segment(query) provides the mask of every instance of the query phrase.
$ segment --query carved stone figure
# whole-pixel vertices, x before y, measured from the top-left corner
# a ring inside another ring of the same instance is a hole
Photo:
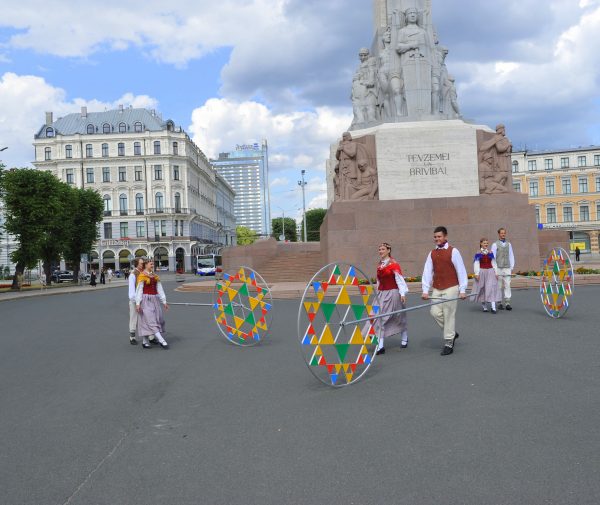
[[[377,76],[377,66],[376,59],[371,57],[368,49],[362,48],[359,52],[360,65],[355,74],[353,79],[352,90],[352,99],[354,115],[353,126],[367,124],[375,122],[377,118],[376,112],[377,108],[377,94],[376,90]]]
[[[482,131],[477,132],[479,162],[480,186],[480,194],[490,194],[507,193],[513,191],[512,184],[511,161],[512,145],[506,134],[504,125],[499,124],[496,129],[496,134]]]
[[[404,82],[400,65],[400,58],[396,51],[389,48],[392,41],[392,27],[388,26],[382,37],[382,47],[379,58],[378,85],[378,104],[380,112],[380,117],[383,121],[392,122],[407,114],[404,92]]]
[[[378,199],[378,179],[376,161],[375,136],[367,136],[354,140],[349,132],[345,132],[336,151],[337,162],[333,179],[334,185],[334,201],[353,200],[371,200]]]

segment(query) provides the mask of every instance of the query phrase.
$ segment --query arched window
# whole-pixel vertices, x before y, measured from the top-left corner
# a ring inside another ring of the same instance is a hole
[[[154,154],[157,155],[161,154],[161,145],[160,141],[155,141],[153,145],[154,147]]]
[[[112,214],[112,203],[111,196],[107,194],[103,196],[104,210],[104,216],[111,216]]]
[[[134,123],[134,131],[137,132],[142,132],[143,130],[142,124],[141,122],[138,122]]]
[[[87,134],[94,134],[95,132],[95,128],[93,124],[88,124],[87,127]]]
[[[123,143],[118,143],[118,156],[125,156],[125,144]]]
[[[119,205],[120,215],[122,216],[126,216],[127,214],[127,197],[124,193],[119,196]]]
[[[163,195],[161,192],[157,192],[155,196],[155,205],[157,212],[162,212],[164,207],[164,202]]]
[[[144,213],[144,199],[143,194],[139,193],[135,196],[136,215],[143,215]]]
[[[102,146],[102,157],[108,157],[109,155],[109,147],[108,143],[103,143]]]
[[[518,173],[519,169],[519,165],[518,161],[513,161],[512,164],[512,169],[513,173]]]
[[[175,212],[177,213],[181,213],[181,195],[178,191],[174,196],[174,202]]]
[[[102,127],[103,131],[104,134],[108,134],[111,133],[111,127],[108,123],[104,123]]]
[[[122,122],[118,125],[119,133],[125,133],[126,131],[126,124]]]
[[[46,147],[44,151],[45,154],[44,157],[45,160],[51,160],[51,149],[50,147]]]
[[[46,137],[54,137],[54,129],[52,127],[48,127],[47,129],[46,127]]]

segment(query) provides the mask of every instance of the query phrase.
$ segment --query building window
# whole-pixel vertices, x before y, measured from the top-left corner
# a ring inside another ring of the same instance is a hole
[[[161,236],[166,237],[166,220],[162,220],[160,221],[161,229]]]
[[[44,159],[47,160],[51,160],[51,149],[50,147],[46,147],[44,151]]]
[[[174,200],[175,212],[177,213],[181,213],[181,194],[179,193],[175,193]]]
[[[66,180],[67,184],[74,184],[74,178],[73,169],[66,169]]]
[[[512,172],[514,173],[518,173],[519,169],[519,165],[518,161],[513,161],[512,164]]]
[[[597,213],[596,219],[599,220],[600,220],[600,203],[597,203],[596,209]]]
[[[162,180],[162,165],[154,165],[154,180]]]
[[[112,239],[112,223],[104,223],[104,239]]]
[[[578,156],[578,167],[586,167],[587,165],[587,163],[586,156]]]
[[[179,166],[175,165],[174,167],[173,165],[173,180],[178,181],[180,180],[180,173]]]
[[[143,176],[142,167],[140,166],[135,166],[134,169],[134,175],[135,181],[139,181],[138,182],[143,180]]]
[[[173,142],[173,155],[177,156],[178,154],[178,142]]]
[[[48,127],[47,129],[46,127],[46,137],[51,138],[55,136],[54,133],[54,129],[52,127]]]
[[[65,156],[67,159],[71,159],[72,157],[72,145],[66,145],[65,148]]]
[[[180,220],[180,236],[184,236],[184,221],[182,220]]]
[[[89,183],[95,183],[94,168],[87,168],[86,171],[86,182]]]
[[[95,133],[95,129],[94,125],[90,124],[88,124],[87,127],[87,134],[93,134]]]
[[[556,223],[556,209],[554,208],[548,208],[547,211],[547,223]]]
[[[136,224],[136,237],[140,238],[145,236],[145,225],[144,221],[137,221]]]
[[[119,196],[119,205],[120,215],[123,216],[127,216],[128,212],[127,211],[127,197],[124,193]]]
[[[92,158],[93,156],[93,148],[92,144],[86,144],[86,157],[88,158]]]
[[[588,179],[586,178],[580,178],[579,181],[579,192],[582,193],[588,193]]]
[[[569,179],[563,179],[562,182],[562,190],[563,194],[568,195],[566,194],[571,194],[572,190],[571,189],[571,180]]]
[[[104,195],[103,199],[104,205],[104,216],[111,216],[112,214],[112,203],[110,195]]]
[[[118,143],[118,156],[125,156],[125,144],[123,143]]]
[[[118,168],[118,172],[119,182],[126,182],[127,180],[127,174],[126,167],[121,166],[121,167]]]
[[[594,166],[600,166],[600,155],[594,155]]]
[[[555,194],[555,181],[553,180],[546,180],[546,195],[550,196]]]
[[[129,234],[128,227],[128,222],[120,222],[120,238],[128,238]]]
[[[103,167],[102,172],[102,182],[106,183],[111,182],[110,173],[110,167]]]
[[[564,207],[563,210],[563,221],[567,223],[573,222],[573,211],[571,207]]]
[[[596,192],[600,192],[600,177],[596,177],[595,180],[595,190]]]
[[[144,213],[144,199],[142,194],[138,193],[135,198],[136,212],[137,215],[143,215]]]
[[[537,169],[537,160],[529,160],[528,163],[528,170],[531,171],[536,171]]]
[[[104,123],[102,127],[103,133],[103,134],[107,134],[111,133],[111,127],[108,123]]]
[[[134,155],[137,156],[141,155],[141,143],[139,142],[134,142]]]
[[[519,182],[513,182],[513,188],[515,192],[521,192],[521,183]]]
[[[154,147],[154,154],[157,155],[161,154],[161,146],[160,141],[155,141],[153,145]]]
[[[155,196],[155,203],[156,211],[158,212],[162,212],[163,210],[164,204],[163,195],[161,192],[157,192]]]
[[[536,223],[539,224],[541,222],[540,217],[540,208],[537,206],[536,205],[535,211]]]
[[[544,162],[545,170],[553,170],[553,160],[551,159],[545,159]]]
[[[580,206],[580,221],[590,221],[589,206],[585,205],[584,206]]]
[[[101,152],[102,157],[108,157],[109,155],[109,147],[108,143],[103,143],[101,147]]]
[[[561,160],[561,168],[569,168],[569,158],[567,157],[562,157]]]
[[[119,133],[125,133],[126,131],[126,124],[122,122],[123,123],[119,123],[118,130],[119,128]]]
[[[529,193],[531,197],[537,197],[538,195],[538,182],[536,181],[531,181],[529,184]]]
[[[137,122],[135,123],[134,124],[134,131],[137,132],[142,132],[142,124],[141,122]]]

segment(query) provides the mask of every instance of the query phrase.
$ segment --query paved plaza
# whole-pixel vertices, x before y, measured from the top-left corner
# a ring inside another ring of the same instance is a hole
[[[0,456],[0,503],[8,505],[172,505],[393,504],[419,505],[597,504],[600,500],[600,400],[600,332],[597,310],[600,286],[577,287],[571,310],[562,321],[546,317],[535,289],[515,292],[513,313],[483,314],[475,304],[461,303],[458,318],[459,339],[454,355],[440,357],[441,336],[426,310],[409,314],[410,345],[401,351],[398,342],[385,341],[388,352],[377,359],[362,382],[350,387],[333,390],[316,381],[306,368],[295,336],[298,300],[275,301],[271,338],[259,347],[241,349],[230,344],[217,332],[210,309],[173,307],[167,315],[167,338],[172,348],[147,350],[128,344],[125,288],[0,302],[0,420],[3,432]],[[176,282],[166,282],[167,297],[173,302],[208,302],[210,294],[173,292]],[[416,294],[410,295],[409,306],[420,302]]]

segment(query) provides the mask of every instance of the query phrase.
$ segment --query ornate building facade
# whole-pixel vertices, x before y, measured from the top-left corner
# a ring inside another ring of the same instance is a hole
[[[162,269],[190,271],[194,269],[197,254],[220,253],[223,247],[235,244],[234,190],[213,168],[204,154],[192,141],[185,131],[170,120],[164,121],[155,111],[120,107],[116,110],[89,114],[85,106],[79,112],[54,120],[52,113],[46,113],[46,121],[34,137],[35,168],[51,171],[62,181],[80,188],[92,188],[102,196],[104,204],[104,219],[100,226],[98,242],[90,253],[90,266],[119,269],[129,265],[131,258],[141,256],[152,257]]]
[[[547,229],[559,229],[571,232],[571,248],[579,247],[582,252],[600,254],[599,236],[600,232],[600,146],[591,146],[574,149],[563,149],[543,151],[515,151],[512,155],[513,188],[517,191],[528,194],[530,203],[535,206],[537,219],[540,226]]]

